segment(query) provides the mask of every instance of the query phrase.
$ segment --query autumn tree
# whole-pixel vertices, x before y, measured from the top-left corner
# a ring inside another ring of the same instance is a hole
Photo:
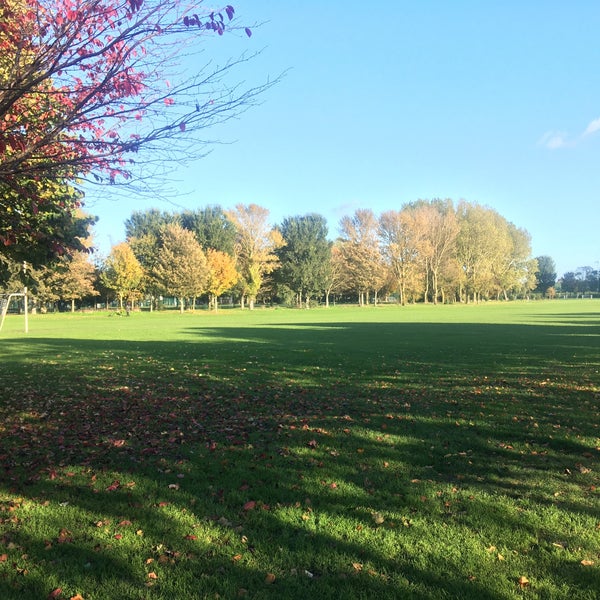
[[[154,271],[161,249],[161,231],[167,225],[181,222],[177,214],[152,208],[144,211],[134,211],[125,222],[125,232],[127,241],[144,270],[145,275],[144,288],[150,296],[150,310],[153,310],[154,305],[160,293],[160,284],[154,276]]]
[[[179,56],[202,52],[208,35],[219,37],[230,29],[235,9],[229,4],[221,10],[205,9],[203,0],[166,0],[159,2],[139,0],[4,0],[0,6],[0,195],[3,227],[0,232],[3,248],[28,242],[36,230],[50,251],[66,252],[76,240],[55,234],[53,228],[38,228],[39,214],[67,223],[84,200],[76,188],[82,180],[100,183],[138,183],[141,188],[154,189],[170,163],[200,156],[205,143],[204,130],[239,114],[253,103],[256,97],[274,82],[247,88],[230,83],[229,74],[250,58],[246,56],[217,65],[206,59],[194,62],[201,67],[185,71],[177,66]]]
[[[264,278],[278,265],[278,257],[274,252],[284,244],[283,239],[279,231],[270,226],[268,222],[269,210],[254,204],[247,205],[239,204],[235,208],[226,213],[236,228],[235,252],[237,261],[237,266],[240,277],[242,308],[244,308],[246,298],[248,299],[249,309],[253,309],[256,298],[264,282]]]
[[[84,252],[75,252],[71,256],[60,259],[58,264],[52,268],[54,275],[51,279],[54,293],[62,300],[69,301],[71,305],[71,312],[75,312],[75,301],[91,296],[97,296],[98,294],[94,287],[95,275],[95,267],[90,261],[89,253]]]
[[[462,201],[457,208],[459,227],[456,243],[456,257],[462,273],[461,285],[464,291],[462,295],[467,301],[471,299],[475,301],[493,294],[498,298],[501,294],[506,298],[509,291],[525,293],[535,287],[535,279],[536,261],[530,257],[530,237],[527,231],[516,227],[493,209]]]
[[[171,224],[163,227],[161,233],[160,252],[153,270],[153,275],[159,283],[164,293],[178,297],[180,312],[184,312],[186,298],[191,300],[192,310],[195,305],[195,299],[206,291],[206,287],[208,271],[206,257],[200,245],[195,238],[194,234],[177,224]]]
[[[536,284],[535,274],[537,270],[537,261],[531,258],[531,240],[530,235],[526,230],[517,227],[497,213],[493,214],[497,223],[496,253],[491,265],[494,278],[495,292],[498,297],[501,293],[504,299],[508,299],[508,293],[521,293],[525,295],[535,288]]]
[[[326,220],[321,215],[315,214],[285,218],[278,228],[285,244],[275,251],[279,259],[279,266],[277,270],[277,280],[279,284],[287,287],[295,294],[298,306],[304,305],[309,308],[311,298],[324,292],[326,285],[326,276],[331,254],[331,245],[327,237],[328,231]]]
[[[387,265],[395,287],[399,294],[399,301],[403,306],[409,298],[413,298],[422,285],[423,273],[421,256],[422,252],[422,238],[415,217],[414,211],[404,209],[400,211],[386,211],[380,216],[378,230],[383,257]]]
[[[330,307],[330,296],[340,292],[347,288],[346,281],[345,265],[343,255],[340,246],[340,241],[331,243],[329,261],[325,264],[324,281],[325,306]]]
[[[239,273],[237,272],[234,258],[226,253],[210,248],[206,251],[207,267],[207,275],[206,290],[209,295],[209,306],[212,306],[216,312],[218,308],[218,299],[224,293],[232,289],[239,279]]]
[[[360,305],[368,304],[370,291],[374,293],[376,303],[377,293],[383,285],[386,279],[385,267],[379,247],[378,240],[378,222],[373,212],[369,209],[358,209],[352,217],[346,216],[341,219],[340,224],[341,240],[340,249],[344,259],[348,280],[357,292]]]
[[[105,261],[101,274],[102,283],[108,288],[115,292],[119,300],[120,309],[123,310],[123,301],[133,302],[141,297],[142,287],[144,276],[144,272],[143,268],[135,256],[130,246],[125,242],[113,246],[109,255]]]
[[[424,298],[426,302],[430,300],[436,305],[439,300],[444,301],[444,292],[440,285],[440,281],[444,268],[448,268],[455,249],[455,243],[459,229],[458,222],[452,201],[448,200],[435,199],[430,201],[421,200],[407,205],[406,210],[414,211],[414,225],[416,229],[416,234],[420,240],[420,252],[425,272],[425,283]]]

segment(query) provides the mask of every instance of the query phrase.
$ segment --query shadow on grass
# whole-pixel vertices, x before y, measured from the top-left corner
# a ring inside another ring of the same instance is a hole
[[[41,598],[62,584],[113,597],[165,597],[237,596],[244,589],[253,597],[385,598],[504,597],[520,574],[493,562],[486,548],[503,544],[503,551],[532,556],[541,589],[557,597],[589,597],[600,584],[597,570],[582,571],[572,555],[567,561],[556,548],[593,547],[570,522],[597,520],[597,470],[585,466],[597,461],[600,325],[595,321],[587,325],[374,324],[341,322],[235,328],[209,327],[188,330],[183,341],[140,342],[55,339],[5,340],[0,411],[4,425],[0,447],[2,490],[26,498],[27,509],[4,504],[0,517],[6,529],[0,542],[9,551],[0,568],[0,592],[4,598]],[[266,572],[277,574],[274,584],[265,584]],[[157,571],[157,580],[148,580],[148,573]]]

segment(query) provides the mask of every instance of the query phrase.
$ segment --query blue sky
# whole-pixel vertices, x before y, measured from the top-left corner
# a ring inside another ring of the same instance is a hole
[[[417,199],[449,198],[489,205],[514,224],[531,232],[533,255],[552,255],[559,274],[585,265],[600,266],[599,212],[600,174],[600,7],[592,0],[561,1],[419,1],[387,0],[375,4],[357,1],[231,0],[242,23],[264,22],[250,39],[228,37],[205,41],[206,57],[236,56],[242,50],[263,52],[236,73],[251,86],[288,70],[282,81],[264,95],[262,104],[210,132],[213,138],[230,143],[215,145],[209,155],[172,174],[178,193],[172,203],[138,198],[112,200],[89,197],[89,210],[100,218],[95,235],[101,254],[124,237],[123,223],[132,211],[154,207],[164,210],[256,203],[269,209],[273,225],[287,216],[318,212],[326,218],[333,238],[340,218],[358,208],[370,208],[377,214]]]

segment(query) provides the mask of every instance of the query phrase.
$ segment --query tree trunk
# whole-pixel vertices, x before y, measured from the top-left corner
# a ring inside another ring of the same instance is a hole
[[[71,312],[74,313],[75,311],[75,300],[73,297],[71,300]]]
[[[185,313],[184,312],[184,299],[185,298],[181,297],[179,299],[180,305],[180,309],[179,307],[180,313],[181,314]]]

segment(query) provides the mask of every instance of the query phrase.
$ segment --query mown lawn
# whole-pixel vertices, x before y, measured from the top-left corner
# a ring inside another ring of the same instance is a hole
[[[31,316],[29,335],[22,334],[23,317],[9,316],[0,335],[0,599],[60,599],[345,598],[501,598],[596,599],[600,590],[600,301],[556,301],[539,303],[318,309],[135,314],[128,318],[100,314]]]

